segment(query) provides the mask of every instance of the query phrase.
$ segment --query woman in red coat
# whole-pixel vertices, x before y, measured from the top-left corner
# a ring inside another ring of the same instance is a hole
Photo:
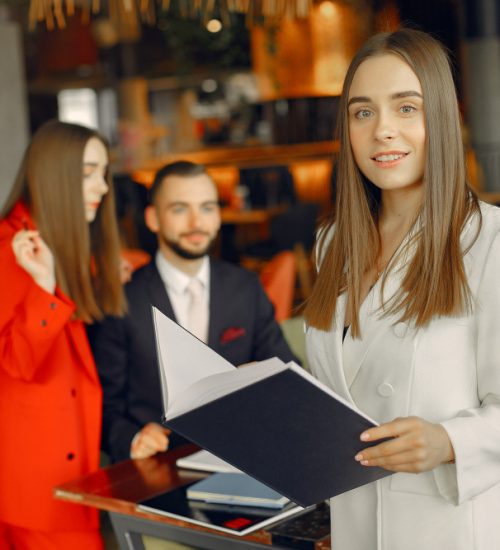
[[[119,246],[112,189],[108,182],[108,148],[95,131],[77,125],[52,121],[42,126],[33,137],[13,188],[1,213],[0,226],[0,443],[0,550],[9,549],[102,549],[97,512],[89,508],[57,500],[53,496],[53,487],[98,468],[101,419],[101,389],[83,325],[109,314],[121,315],[126,308],[119,273]]]

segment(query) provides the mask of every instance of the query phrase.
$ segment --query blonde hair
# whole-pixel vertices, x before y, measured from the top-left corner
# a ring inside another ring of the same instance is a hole
[[[333,235],[330,241],[319,239],[316,250],[323,261],[312,293],[304,309],[304,316],[310,325],[323,330],[330,330],[338,296],[346,290],[349,296],[347,316],[352,320],[351,329],[354,336],[360,337],[359,315],[362,279],[367,270],[374,267],[380,248],[377,220],[381,198],[379,189],[364,177],[355,163],[350,145],[347,107],[352,80],[360,64],[368,58],[388,54],[396,55],[408,64],[419,79],[423,92],[426,135],[426,159],[424,173],[424,196],[423,203],[407,244],[390,263],[382,281],[382,288],[388,273],[402,256],[415,245],[415,250],[404,275],[400,289],[384,306],[384,315],[395,314],[402,321],[413,321],[417,327],[425,326],[434,317],[460,314],[471,309],[471,299],[463,262],[463,252],[460,245],[460,235],[466,221],[474,213],[480,214],[477,198],[466,181],[464,154],[458,105],[449,60],[442,45],[425,32],[408,29],[401,29],[392,33],[382,33],[374,36],[357,52],[347,72],[340,102],[337,132],[341,144],[338,159],[337,186],[335,216],[324,227],[323,235],[331,234],[334,225]]]
[[[58,286],[76,303],[76,317],[86,322],[102,319],[104,314],[122,315],[127,308],[119,274],[119,241],[115,210],[113,187],[108,173],[109,190],[104,197],[93,222],[89,225],[85,218],[83,198],[83,154],[86,145],[91,138],[98,138],[108,148],[102,137],[93,130],[74,124],[65,123],[53,120],[40,127],[33,137],[25,155],[13,187],[1,212],[1,217],[5,217],[20,198],[28,207],[44,240],[54,255]]]

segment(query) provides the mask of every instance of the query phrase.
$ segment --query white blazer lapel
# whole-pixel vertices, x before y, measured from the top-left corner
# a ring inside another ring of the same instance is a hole
[[[377,319],[379,313],[378,308],[380,301],[378,297],[380,295],[379,282],[370,291],[363,302],[359,312],[359,318],[361,334],[361,338],[352,338],[349,330],[344,341],[342,350],[345,382],[349,390],[356,377],[371,346],[384,327]]]
[[[342,347],[342,337],[346,303],[346,297],[344,293],[338,298],[335,316],[332,322],[332,327],[327,331],[320,330],[312,327],[307,327],[308,336],[306,340],[307,354],[312,372],[317,378],[335,391],[344,398],[353,402],[349,393],[344,374]]]
[[[380,319],[383,314],[382,304],[393,296],[400,286],[402,274],[401,270],[396,267],[388,276],[385,282],[382,296],[382,282],[380,278],[367,295],[360,308],[359,317],[361,333],[361,338],[352,338],[349,331],[344,341],[342,350],[345,381],[347,387],[349,391],[364,361],[372,346],[386,331],[390,329],[392,323],[397,321],[387,318],[387,322],[381,322]]]
[[[331,337],[329,339],[330,349],[328,350],[332,359],[337,368],[332,369],[332,375],[335,379],[334,381],[335,385],[334,387],[338,388],[337,393],[341,393],[344,397],[352,401],[345,375],[345,371],[343,355],[343,333],[347,300],[347,296],[344,292],[338,299],[335,318],[335,327],[330,333]]]

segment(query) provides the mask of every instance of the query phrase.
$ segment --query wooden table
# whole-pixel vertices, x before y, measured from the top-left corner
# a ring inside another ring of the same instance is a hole
[[[80,479],[63,484],[55,488],[55,497],[62,499],[108,511],[121,550],[144,550],[141,534],[178,542],[201,549],[216,550],[249,549],[258,550],[267,547],[289,550],[289,547],[272,546],[271,534],[264,530],[257,531],[245,536],[235,536],[179,520],[136,510],[137,503],[154,496],[198,480],[207,475],[203,473],[177,468],[174,462],[180,457],[194,452],[198,448],[193,445],[188,445],[147,459],[126,461],[103,468]],[[330,548],[330,540],[316,544],[316,550],[326,550]]]

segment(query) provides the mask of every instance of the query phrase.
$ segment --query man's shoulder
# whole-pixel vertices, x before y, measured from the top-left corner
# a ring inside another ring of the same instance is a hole
[[[154,259],[148,263],[133,272],[131,280],[125,285],[125,289],[133,288],[137,288],[143,286],[144,284],[158,273]]]
[[[213,276],[218,277],[223,277],[231,281],[247,282],[249,284],[255,284],[258,279],[258,275],[254,272],[235,264],[215,258],[210,258],[210,266]]]
[[[128,301],[136,301],[133,299],[138,299],[142,301],[144,295],[150,293],[155,286],[155,281],[161,280],[154,261],[153,259],[151,262],[134,271],[131,279],[125,286],[125,291]]]

